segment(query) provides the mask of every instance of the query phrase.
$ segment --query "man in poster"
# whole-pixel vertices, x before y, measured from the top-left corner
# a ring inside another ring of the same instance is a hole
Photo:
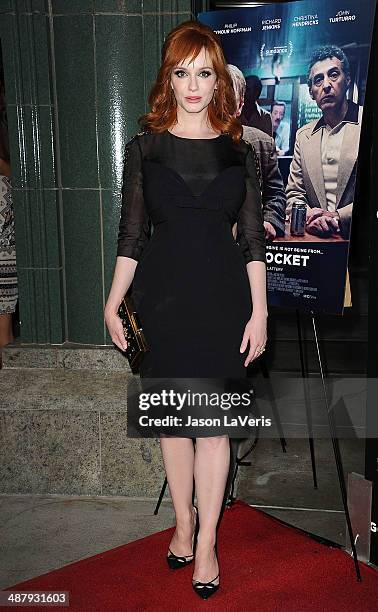
[[[243,138],[252,145],[255,151],[261,171],[262,181],[262,197],[264,224],[266,239],[271,241],[278,237],[284,236],[285,230],[285,219],[286,199],[283,181],[279,170],[275,144],[272,137],[256,127],[247,126],[243,124]],[[241,70],[236,66],[229,64],[228,67],[232,80],[236,101],[236,115],[242,123],[242,112],[244,104],[246,88],[246,80]]]
[[[271,106],[271,113],[273,129],[273,136],[275,141],[277,153],[280,156],[287,155],[289,151],[290,135],[290,127],[288,122],[283,120],[286,112],[286,104],[282,101],[274,101]]]
[[[344,239],[349,239],[355,186],[356,170],[362,115],[362,108],[347,98],[347,92],[351,82],[349,62],[343,50],[335,46],[325,46],[316,50],[311,57],[308,72],[308,83],[310,95],[322,112],[322,117],[302,127],[297,132],[293,158],[286,191],[288,204],[287,209],[289,214],[294,201],[304,202],[307,206],[306,232],[325,238],[339,233]]]
[[[262,91],[262,81],[255,75],[250,75],[245,80],[244,104],[240,118],[241,123],[247,126],[256,128],[264,132],[269,136],[272,136],[272,121],[271,114],[257,103]]]

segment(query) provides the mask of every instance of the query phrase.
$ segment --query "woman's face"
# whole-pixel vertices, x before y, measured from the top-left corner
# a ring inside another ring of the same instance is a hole
[[[189,113],[198,113],[206,109],[212,100],[217,81],[217,77],[213,67],[212,61],[204,48],[202,50],[194,60],[189,63],[187,59],[173,69],[171,75],[171,85],[179,108]]]

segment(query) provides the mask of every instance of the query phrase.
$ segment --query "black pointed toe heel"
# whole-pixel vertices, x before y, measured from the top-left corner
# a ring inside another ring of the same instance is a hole
[[[203,599],[207,599],[215,593],[220,588],[219,571],[217,576],[209,582],[204,583],[194,579],[192,579],[192,585],[193,589],[197,595]],[[217,556],[217,542],[214,547],[215,553]],[[215,583],[217,580],[218,579],[218,583]]]
[[[220,584],[219,580],[217,584],[214,583],[219,577],[219,572],[218,575],[212,580],[206,583],[201,582],[199,581],[193,580],[192,583],[193,588],[197,595],[199,595],[203,599],[207,599],[215,593],[219,588]]]
[[[199,526],[198,515],[198,510],[196,506],[194,507],[196,514],[196,518],[195,527],[193,535],[192,542],[193,553],[189,555],[181,556],[176,555],[172,552],[170,548],[168,549],[167,562],[170,569],[179,569],[186,566],[194,560],[195,548],[195,542],[198,531]]]

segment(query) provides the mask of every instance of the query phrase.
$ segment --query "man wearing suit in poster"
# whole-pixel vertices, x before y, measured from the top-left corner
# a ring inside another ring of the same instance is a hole
[[[362,115],[362,108],[346,97],[350,82],[350,71],[349,62],[343,50],[335,46],[326,46],[318,49],[313,53],[308,70],[308,83],[310,95],[322,112],[322,117],[304,126],[297,131],[293,159],[291,165],[286,193],[288,202],[287,211],[291,212],[292,204],[296,201],[304,202],[307,206],[306,232],[325,238],[339,233],[344,239],[349,239],[350,233]]]
[[[262,182],[262,195],[263,215],[266,240],[273,240],[277,237],[284,236],[285,226],[285,219],[286,199],[284,186],[279,169],[275,143],[272,137],[256,127],[247,126],[243,124],[243,138],[252,145],[256,153],[261,172]],[[236,115],[242,123],[242,112],[244,103],[246,88],[246,80],[240,69],[233,65],[229,64],[228,67],[232,80],[237,106]]]

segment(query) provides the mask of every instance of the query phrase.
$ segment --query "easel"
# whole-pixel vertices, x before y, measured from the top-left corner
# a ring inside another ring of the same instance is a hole
[[[319,342],[315,314],[312,310],[310,313],[319,364],[319,370],[322,382],[324,398],[324,402],[328,420],[335,460],[342,499],[344,510],[352,552],[357,579],[360,583],[362,580],[355,544],[355,540],[352,527],[347,500],[347,492],[339,442],[337,435],[333,412],[330,408],[325,380],[323,364]],[[307,378],[307,373],[304,369],[304,362],[301,357],[302,367],[302,377]],[[313,445],[312,439],[312,454],[311,459],[315,467],[315,461]],[[299,311],[297,311],[298,330],[300,328],[300,320]],[[302,339],[300,336],[300,344],[303,352]],[[306,396],[306,404],[309,404],[309,398]],[[306,413],[311,417],[311,410]],[[313,485],[317,487],[315,478]],[[309,408],[306,405],[306,410]]]

